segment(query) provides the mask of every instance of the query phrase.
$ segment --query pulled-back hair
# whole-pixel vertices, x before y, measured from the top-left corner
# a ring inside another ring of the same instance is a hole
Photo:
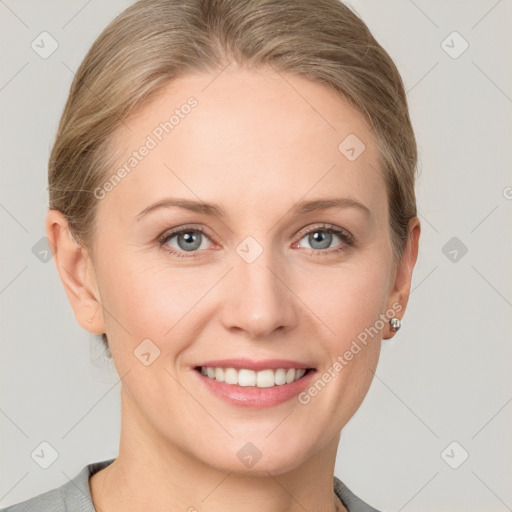
[[[402,80],[392,59],[371,34],[365,23],[345,5],[337,0],[139,0],[113,20],[95,41],[76,72],[59,126],[49,163],[49,185],[50,207],[65,214],[75,239],[92,252],[97,200],[94,192],[111,172],[118,154],[108,146],[114,135],[126,119],[161,91],[169,82],[190,72],[219,72],[231,62],[250,69],[271,65],[276,71],[291,73],[322,84],[334,91],[359,111],[372,128],[379,151],[379,169],[386,183],[390,218],[389,228],[394,259],[399,261],[407,241],[409,220],[416,216],[415,181],[417,148]]]

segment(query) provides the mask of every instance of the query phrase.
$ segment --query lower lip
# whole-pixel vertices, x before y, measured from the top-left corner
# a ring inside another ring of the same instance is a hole
[[[283,403],[293,398],[309,386],[317,370],[309,370],[304,376],[290,384],[276,385],[272,387],[262,388],[251,386],[243,386],[227,384],[205,376],[195,368],[193,372],[204,383],[209,390],[229,403],[239,406],[254,408],[261,408],[272,407]]]

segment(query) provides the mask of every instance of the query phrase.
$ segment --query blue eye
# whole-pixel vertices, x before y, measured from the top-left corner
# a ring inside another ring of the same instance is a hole
[[[308,244],[311,246],[308,248],[313,250],[312,255],[324,256],[343,251],[354,245],[354,240],[351,234],[340,228],[333,226],[318,226],[308,231],[302,236],[301,240],[306,239]],[[336,247],[332,248],[330,247],[335,237],[339,238],[343,242]]]
[[[204,231],[200,228],[184,228],[164,234],[159,241],[160,245],[164,247],[169,252],[179,257],[193,257],[192,253],[190,256],[183,253],[191,253],[196,252],[200,249],[205,249],[203,242],[205,238],[208,238]],[[177,246],[169,244],[172,239],[176,239]]]
[[[299,242],[306,238],[309,245],[307,248],[313,256],[326,256],[346,250],[356,244],[352,235],[343,229],[334,226],[324,225],[311,228],[302,234]],[[190,257],[196,257],[198,253],[208,248],[207,240],[212,241],[201,227],[185,227],[165,233],[159,238],[159,245],[172,255],[183,258]],[[335,247],[331,249],[331,244],[336,237],[342,241]],[[298,241],[291,246],[298,249]],[[170,242],[175,239],[174,243]]]

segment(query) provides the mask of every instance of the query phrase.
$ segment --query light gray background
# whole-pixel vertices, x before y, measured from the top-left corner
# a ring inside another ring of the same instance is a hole
[[[419,259],[414,276],[412,293],[402,329],[392,341],[384,341],[377,373],[366,400],[343,433],[335,473],[357,494],[382,511],[512,511],[512,403],[511,369],[512,291],[512,174],[511,170],[512,102],[511,36],[512,2],[508,0],[448,1],[440,0],[353,0],[351,4],[396,62],[406,85],[420,152],[420,176],[417,193],[422,229]],[[2,50],[0,88],[2,119],[0,222],[2,227],[2,257],[0,269],[0,294],[2,335],[0,428],[2,433],[0,506],[7,506],[65,483],[87,464],[117,455],[120,423],[119,385],[117,373],[101,356],[100,342],[77,326],[52,260],[44,264],[31,252],[33,247],[44,235],[44,217],[48,204],[46,186],[47,160],[74,71],[99,32],[131,1],[55,0],[47,2],[0,0]],[[30,456],[43,440],[51,444],[60,456],[47,470],[41,468]],[[52,55],[44,60],[30,46],[42,31],[48,31],[60,45]],[[459,248],[457,262],[444,246],[454,236],[468,248],[464,256]],[[470,45],[457,59],[447,54],[461,49],[462,40],[446,37],[456,30]],[[449,466],[460,464],[465,450],[470,456],[457,470]]]

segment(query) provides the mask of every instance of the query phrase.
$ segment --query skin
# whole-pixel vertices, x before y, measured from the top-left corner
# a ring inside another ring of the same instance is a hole
[[[103,511],[170,510],[232,511],[311,511],[346,510],[333,495],[332,481],[340,431],[357,410],[369,389],[379,356],[381,341],[394,335],[388,324],[306,406],[294,399],[270,408],[252,409],[228,404],[200,385],[192,367],[204,360],[245,356],[253,359],[280,358],[311,362],[320,377],[362,332],[397,302],[403,307],[396,316],[403,317],[409,296],[412,272],[416,261],[420,228],[417,217],[410,222],[408,243],[399,265],[393,264],[386,193],[373,136],[362,116],[321,84],[268,69],[248,70],[232,65],[221,74],[191,74],[174,81],[131,118],[114,139],[115,147],[125,153],[120,165],[172,111],[193,95],[199,103],[98,205],[93,252],[75,244],[62,213],[50,209],[47,218],[47,235],[56,248],[55,261],[78,323],[92,333],[107,333],[116,368],[122,380],[121,398],[122,416],[120,450],[115,462],[89,479],[94,505]],[[217,203],[227,212],[224,219],[176,207],[162,208],[137,219],[138,212],[169,196]],[[190,253],[179,247],[177,235],[166,244],[189,257],[178,258],[156,241],[163,232],[188,224],[205,229],[200,248]],[[366,205],[370,212],[354,207],[313,211],[299,215],[291,211],[298,201],[346,196]],[[333,234],[328,250],[302,232],[321,228],[322,223],[347,229],[357,241],[352,247]],[[337,148],[348,134],[356,134],[367,147],[355,161],[349,161]],[[150,338],[161,354],[147,367],[132,354],[141,341]],[[235,250],[248,235],[256,239],[264,252],[249,264]],[[243,466],[236,454],[250,440],[263,455],[251,469]]]

